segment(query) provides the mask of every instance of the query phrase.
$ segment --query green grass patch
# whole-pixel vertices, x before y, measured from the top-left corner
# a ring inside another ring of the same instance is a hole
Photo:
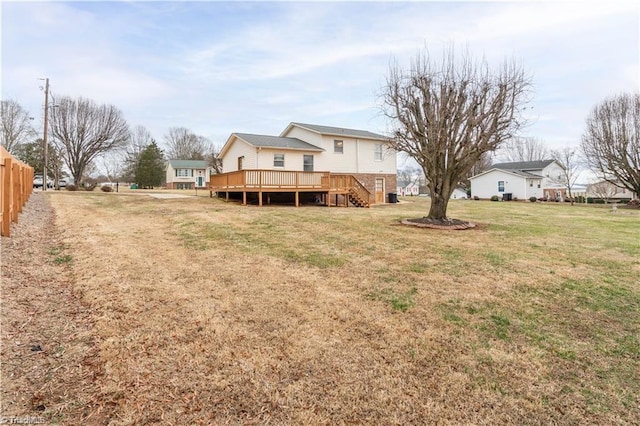
[[[371,300],[380,301],[387,303],[395,311],[405,312],[414,306],[415,303],[414,298],[417,293],[417,287],[412,287],[405,291],[400,291],[389,288],[386,288],[372,292],[367,294],[367,298]]]

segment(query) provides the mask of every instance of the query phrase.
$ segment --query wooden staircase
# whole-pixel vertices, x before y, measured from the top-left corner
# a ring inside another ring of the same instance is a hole
[[[366,208],[370,207],[370,205],[369,201],[362,198],[361,197],[361,196],[355,188],[350,188],[348,193],[347,196],[349,200],[350,203],[356,207],[366,207]]]

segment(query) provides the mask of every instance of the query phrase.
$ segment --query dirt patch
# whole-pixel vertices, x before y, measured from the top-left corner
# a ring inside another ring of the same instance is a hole
[[[2,291],[1,339],[2,345],[0,356],[2,367],[0,416],[5,422],[12,419],[53,422],[57,421],[80,424],[90,414],[92,403],[93,381],[100,368],[94,364],[96,353],[96,341],[93,335],[89,308],[73,290],[70,266],[73,260],[65,251],[60,234],[55,225],[55,216],[47,198],[37,192],[32,194],[19,218],[19,224],[12,224],[11,238],[1,237],[2,257],[1,273]]]
[[[413,226],[420,228],[425,228],[447,230],[463,230],[475,228],[477,224],[456,219],[445,219],[441,220],[422,217],[423,218],[405,219],[400,222],[404,225]]]

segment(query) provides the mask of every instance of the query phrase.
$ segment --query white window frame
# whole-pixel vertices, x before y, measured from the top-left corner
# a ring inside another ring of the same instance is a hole
[[[500,193],[504,193],[505,191],[505,181],[500,180],[499,182],[498,180],[498,192]]]
[[[273,167],[276,168],[284,168],[285,166],[285,154],[283,153],[274,153]]]
[[[374,161],[382,161],[383,159],[383,145],[381,144],[375,144],[374,147]]]
[[[175,177],[193,177],[193,169],[192,169],[178,168],[180,169],[175,169]]]

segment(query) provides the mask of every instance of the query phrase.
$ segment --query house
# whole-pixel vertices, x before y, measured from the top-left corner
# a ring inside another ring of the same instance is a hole
[[[451,195],[450,199],[467,199],[467,192],[465,189],[461,188],[458,188],[454,189]]]
[[[606,202],[628,201],[638,197],[633,192],[623,187],[607,181],[599,181],[587,185],[586,190],[586,195],[587,199],[603,200]]]
[[[298,205],[302,202],[312,202],[328,205],[335,204],[365,206],[389,202],[387,193],[396,191],[396,153],[387,148],[388,137],[363,130],[291,122],[278,136],[241,133],[232,133],[220,152],[223,174],[213,175],[210,187],[211,192],[227,198],[241,198],[244,205],[249,200],[261,205],[265,202],[280,200]]]
[[[211,173],[211,169],[206,161],[200,160],[169,160],[166,167],[166,187],[169,189],[182,189],[207,188],[209,184],[209,177]]]
[[[404,179],[397,179],[397,185],[396,191],[399,196],[415,196],[419,195],[420,191],[419,192],[420,187],[417,182]]]
[[[544,160],[540,161],[518,162],[494,164],[487,170],[470,178],[471,184],[471,196],[483,199],[489,199],[496,194],[504,200],[509,200],[514,198],[527,199],[531,197],[553,199],[564,199],[566,187],[562,184],[564,169],[561,164],[554,160]]]

